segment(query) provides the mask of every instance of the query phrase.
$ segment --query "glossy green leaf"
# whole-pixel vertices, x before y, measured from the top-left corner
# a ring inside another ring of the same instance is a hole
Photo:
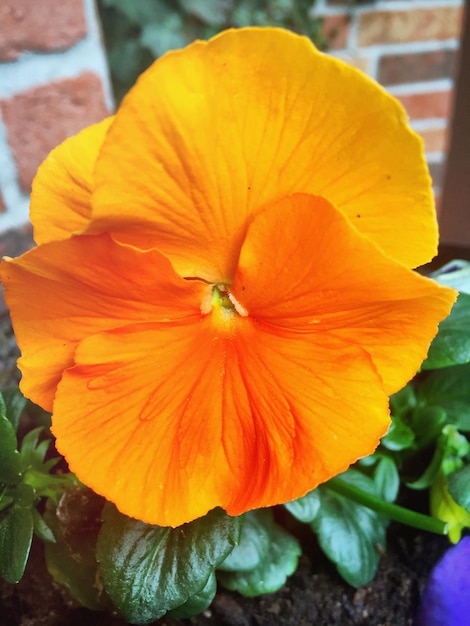
[[[68,590],[72,597],[76,598],[85,607],[95,610],[111,609],[112,604],[104,590],[96,557],[96,543],[101,524],[101,513],[104,503],[103,499],[87,488],[79,487],[64,492],[57,507],[51,499],[47,501],[44,522],[53,533],[54,541],[45,544],[45,553],[47,569],[54,579]]]
[[[232,551],[224,561],[218,565],[218,569],[224,571],[248,571],[253,569],[258,566],[268,551],[270,547],[272,527],[273,522],[271,516],[267,516],[264,510],[259,511],[257,510],[246,513],[243,517],[243,525],[241,531],[239,543]]]
[[[430,346],[427,358],[422,365],[422,370],[429,370],[443,368],[456,365],[464,364],[470,362],[470,295],[465,293],[461,293],[453,307],[449,316],[440,323],[438,333]]]
[[[320,495],[315,489],[304,496],[296,500],[284,504],[284,506],[298,521],[305,523],[309,523],[313,521],[316,516],[321,505],[321,500]]]
[[[27,403],[26,399],[17,387],[5,390],[1,392],[5,406],[6,416],[12,425],[15,431],[17,430],[20,417]]]
[[[373,478],[378,495],[388,502],[394,502],[398,494],[400,483],[400,478],[395,461],[390,456],[381,456],[375,468]]]
[[[267,509],[254,512],[259,522],[270,533],[270,544],[261,561],[255,568],[248,571],[218,571],[218,578],[222,585],[227,588],[249,597],[275,592],[285,584],[287,578],[296,570],[301,549],[298,541],[273,521],[272,512]]]
[[[339,573],[351,586],[358,587],[368,583],[376,574],[380,556],[379,552],[385,548],[387,519],[366,507],[356,503],[328,489],[328,482],[318,488],[321,498],[321,506],[315,519],[311,525],[313,530],[317,533],[320,545],[325,553],[336,565]],[[349,470],[340,476],[341,479],[375,496],[379,495],[372,479],[356,470]]]
[[[445,410],[447,417],[447,421],[455,425],[459,430],[470,431],[470,364],[465,364],[439,370],[430,373],[417,389],[417,394],[418,402],[423,406],[435,406]]]
[[[174,529],[149,525],[121,514],[111,504],[104,508],[104,523],[97,542],[97,559],[100,564],[105,588],[119,612],[131,623],[145,624],[159,618],[167,612],[183,605],[193,596],[202,590],[217,565],[223,561],[239,541],[241,520],[227,515],[220,509],[213,510],[204,517]]]
[[[12,505],[0,513],[0,576],[11,583],[17,583],[22,578],[29,555],[33,532],[33,515],[32,510],[34,499],[34,492],[29,486],[20,484],[16,487],[14,501]]]
[[[217,589],[217,579],[214,571],[212,573],[202,590],[193,595],[181,606],[168,612],[167,617],[174,619],[185,619],[200,614],[210,606],[215,596]]]
[[[447,478],[449,491],[451,495],[458,504],[469,512],[470,512],[470,465],[466,465],[465,467],[451,474]]]
[[[4,411],[5,407],[0,395],[0,483],[11,485],[17,484],[21,477],[21,463],[20,456],[17,450],[17,441],[15,432],[12,425],[5,415]]]

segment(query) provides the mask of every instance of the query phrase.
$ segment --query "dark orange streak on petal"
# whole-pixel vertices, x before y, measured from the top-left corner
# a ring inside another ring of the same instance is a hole
[[[335,338],[308,338],[289,331],[276,332],[251,320],[237,318],[224,329],[208,315],[200,323],[179,325],[139,325],[103,332],[86,339],[78,346],[75,358],[77,365],[66,371],[60,383],[54,405],[53,429],[58,447],[80,479],[115,503],[122,512],[150,523],[175,526],[200,516],[219,505],[232,514],[297,498],[358,458],[372,451],[389,425],[387,398],[369,357],[360,349]]]
[[[232,286],[233,294],[254,318],[279,326],[313,334],[332,334],[367,350],[381,375],[387,392],[393,393],[403,386],[416,372],[424,359],[439,322],[447,316],[456,297],[456,292],[421,276],[388,259],[369,241],[355,231],[341,213],[322,198],[295,194],[271,206],[254,218],[243,246],[236,276]]]
[[[200,303],[209,287],[196,281],[184,281],[175,274],[168,260],[157,251],[144,252],[115,243],[108,235],[74,237],[64,241],[45,244],[15,260],[5,260],[1,266],[1,276],[5,291],[6,300],[11,311],[17,340],[22,353],[19,363],[23,376],[21,386],[25,395],[46,409],[51,410],[55,389],[64,369],[72,364],[72,358],[77,342],[98,331],[121,326],[133,321],[151,321],[169,322],[200,317]]]

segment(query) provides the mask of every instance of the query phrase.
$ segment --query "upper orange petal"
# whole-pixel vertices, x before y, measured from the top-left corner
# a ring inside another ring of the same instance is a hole
[[[275,28],[251,28],[227,31],[207,42],[197,42],[182,50],[165,55],[143,74],[123,102],[110,129],[97,162],[92,232],[109,231],[119,238],[148,247],[156,242],[183,276],[199,276],[214,282],[232,279],[248,219],[264,205],[296,191],[324,196],[347,216],[357,228],[397,261],[412,267],[427,262],[436,252],[437,232],[430,181],[420,138],[409,128],[403,107],[369,78],[339,60],[318,52],[307,38]]]
[[[210,314],[197,323],[171,324],[139,324],[96,334],[80,343],[75,354],[76,365],[63,373],[54,404],[53,427],[59,449],[80,479],[113,502],[124,513],[153,524],[176,526],[200,516],[218,505],[235,515],[254,508],[277,504],[300,496],[374,449],[389,425],[387,398],[368,355],[359,348],[334,337],[307,337],[291,331],[278,332],[248,319],[238,319],[224,329]]]
[[[93,184],[93,171],[98,153],[113,118],[111,117],[83,130],[75,136],[66,140],[52,151],[39,168],[32,186],[30,215],[34,230],[34,237],[37,244],[45,243],[70,237],[74,233],[84,230],[91,218],[91,195]]]
[[[24,394],[47,410],[51,410],[56,387],[64,369],[72,364],[72,356],[78,342],[89,335],[104,329],[117,327],[133,321],[159,320],[172,321],[200,315],[200,303],[209,287],[193,281],[189,283],[176,275],[167,259],[156,251],[142,252],[115,242],[106,234],[95,236],[82,236],[43,245],[14,260],[5,259],[0,267],[0,274],[5,290],[5,298],[11,312],[16,336],[22,355],[18,364],[23,374],[21,385]]]
[[[386,391],[390,394],[401,388],[416,372],[424,359],[439,322],[447,316],[456,298],[456,292],[421,276],[386,257],[370,241],[355,230],[342,214],[324,199],[301,194],[288,197],[270,206],[253,219],[241,251],[239,265],[230,291],[252,317],[275,325],[318,335],[334,335],[364,348],[371,356],[384,382]]]

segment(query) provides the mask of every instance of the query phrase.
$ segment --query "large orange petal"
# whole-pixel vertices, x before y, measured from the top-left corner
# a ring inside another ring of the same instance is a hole
[[[192,281],[185,281],[175,274],[166,258],[155,251],[143,252],[116,243],[107,235],[73,237],[67,240],[45,244],[14,260],[7,259],[0,265],[6,300],[11,312],[17,341],[22,353],[18,364],[23,374],[21,384],[24,394],[46,409],[51,410],[55,389],[64,369],[71,365],[73,352],[78,341],[97,331],[126,324],[132,321],[146,321],[150,320],[171,321],[200,315],[200,303],[208,286]]]
[[[224,32],[206,43],[199,41],[182,50],[164,55],[144,74],[122,103],[97,161],[93,232],[110,231],[116,236],[145,246],[158,239],[158,245],[183,276],[199,276],[214,282],[232,279],[247,220],[259,208],[290,193],[305,192],[325,197],[347,215],[357,228],[396,260],[413,267],[428,261],[436,252],[437,232],[430,182],[420,138],[409,129],[404,108],[380,87],[351,66],[317,51],[307,38],[275,28],[249,28]]]
[[[67,238],[74,233],[84,230],[88,223],[91,215],[91,193],[93,185],[93,171],[98,153],[113,117],[110,117],[97,124],[91,126],[65,141],[52,151],[39,168],[32,185],[31,202],[31,220],[33,224],[35,241],[39,244]]]
[[[236,320],[230,329],[222,330],[208,314],[199,324],[131,326],[100,333],[81,342],[75,356],[77,365],[65,372],[54,402],[53,430],[59,449],[81,480],[115,503],[122,512],[150,523],[175,526],[202,515],[219,505],[234,515],[250,509],[279,503],[301,496],[357,459],[373,450],[389,425],[387,398],[368,355],[356,347],[335,338],[307,337],[291,331],[276,332],[251,320]]]
[[[295,195],[277,202],[255,217],[250,227],[240,255],[239,267],[231,289],[234,295],[251,316],[279,326],[320,335],[326,333],[340,337],[367,350],[381,375],[388,394],[397,391],[415,374],[424,359],[439,322],[447,316],[456,298],[456,292],[421,276],[384,256],[369,240],[357,233],[340,212],[322,198],[305,195]]]

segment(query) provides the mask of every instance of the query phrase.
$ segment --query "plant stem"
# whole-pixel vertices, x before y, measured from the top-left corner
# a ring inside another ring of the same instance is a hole
[[[340,495],[346,497],[355,502],[365,506],[396,521],[419,529],[437,534],[448,535],[448,524],[436,518],[418,513],[409,509],[390,503],[359,488],[347,482],[340,478],[336,477],[329,480],[325,486]]]

